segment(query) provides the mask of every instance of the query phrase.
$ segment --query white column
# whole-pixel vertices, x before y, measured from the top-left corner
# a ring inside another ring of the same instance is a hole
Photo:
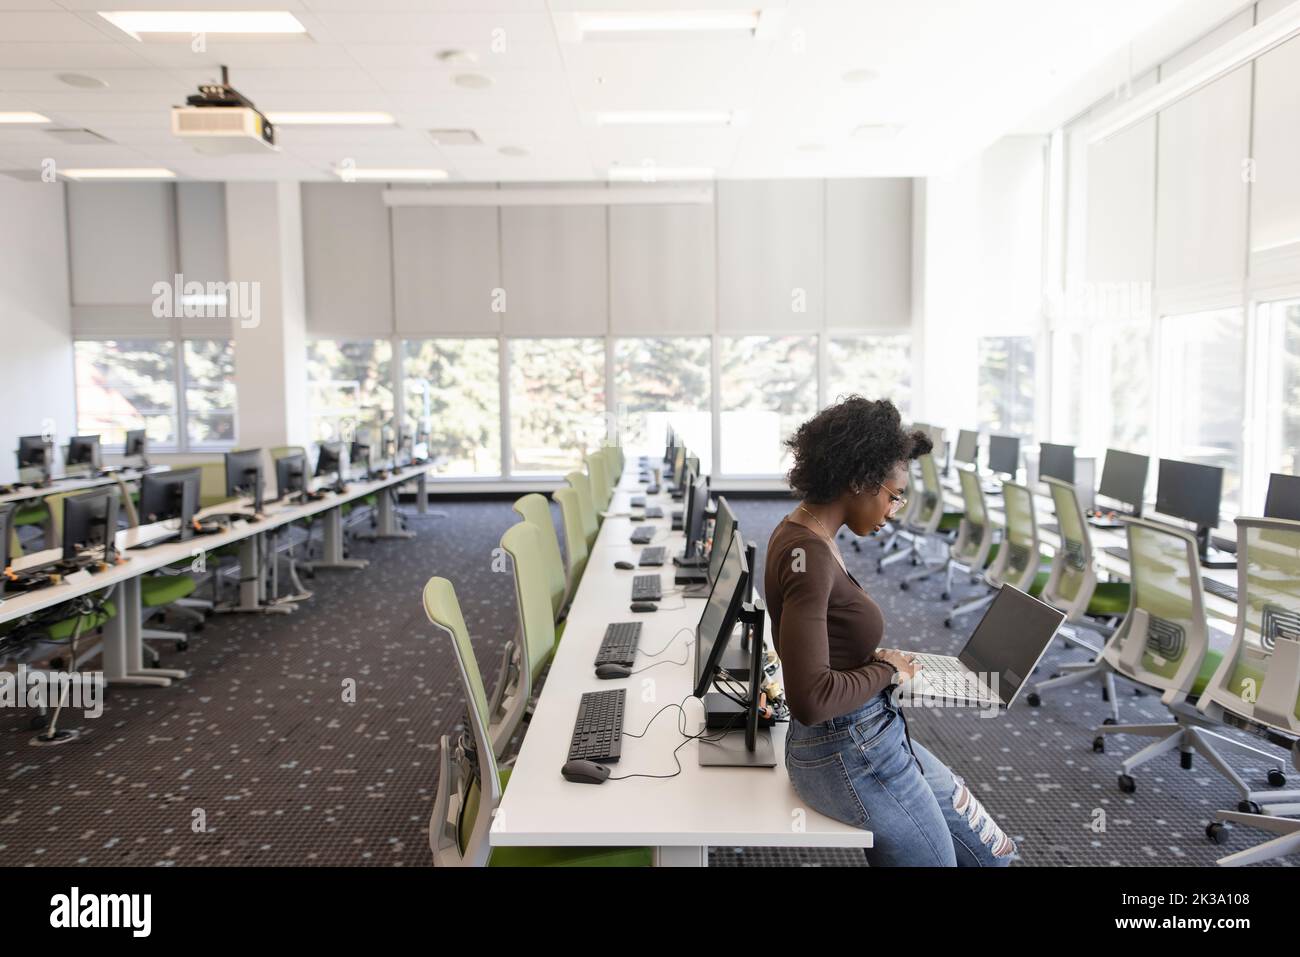
[[[305,297],[300,186],[293,182],[268,183],[232,182],[226,185],[226,212],[230,279],[248,284],[257,306],[253,318],[234,321],[239,446],[267,448],[282,445],[306,445],[309,437],[306,366]]]

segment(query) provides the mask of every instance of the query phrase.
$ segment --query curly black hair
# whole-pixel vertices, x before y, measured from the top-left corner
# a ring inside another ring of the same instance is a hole
[[[925,432],[904,430],[898,408],[888,399],[870,400],[860,395],[850,395],[827,407],[801,425],[785,444],[793,453],[794,463],[787,477],[793,491],[812,503],[829,503],[847,491],[856,492],[883,484],[894,466],[929,453],[934,445]]]

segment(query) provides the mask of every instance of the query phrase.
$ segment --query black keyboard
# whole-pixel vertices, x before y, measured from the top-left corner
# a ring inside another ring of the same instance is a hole
[[[664,564],[666,556],[666,549],[662,546],[646,547],[640,554],[638,564],[643,567],[660,566]]]
[[[648,544],[653,538],[656,530],[652,527],[642,527],[634,530],[630,537],[631,544]]]
[[[633,580],[632,601],[659,601],[662,597],[662,584],[660,576],[656,574],[636,575]]]
[[[660,486],[653,484],[649,484],[645,490],[647,494],[652,495],[659,494],[660,490]]]
[[[616,622],[608,625],[594,662],[596,666],[607,663],[614,663],[631,666],[635,659],[641,628],[641,622]]]
[[[1203,589],[1211,594],[1228,601],[1237,602],[1238,596],[1237,590],[1231,586],[1225,584],[1211,578],[1203,576],[1202,579]]]
[[[651,506],[646,508],[645,513],[645,518],[650,519],[660,519],[664,517],[664,513],[662,508],[658,506]]]
[[[620,756],[626,689],[620,689],[584,693],[581,698],[568,756],[568,760],[583,759],[614,764]]]
[[[1126,547],[1118,546],[1108,546],[1102,550],[1111,556],[1127,561],[1129,558],[1129,552]]]
[[[644,508],[646,505],[646,500],[645,496],[633,496],[630,500],[630,507],[635,508]]]

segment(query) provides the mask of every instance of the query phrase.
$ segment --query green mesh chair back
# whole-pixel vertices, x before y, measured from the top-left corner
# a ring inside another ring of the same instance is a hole
[[[1295,735],[1300,734],[1300,522],[1258,518],[1237,518],[1238,605],[1237,626],[1233,642],[1199,702],[1201,709],[1212,713],[1217,707]]]
[[[1130,594],[1128,614],[1102,651],[1108,663],[1118,671],[1152,687],[1190,693],[1208,649],[1208,634],[1195,538],[1184,531],[1146,520],[1126,518],[1130,571]]]
[[[1096,579],[1092,561],[1091,541],[1075,489],[1071,484],[1049,477],[1042,480],[1049,486],[1059,529],[1060,546],[1054,555],[1051,577],[1043,593],[1044,600],[1063,608],[1068,607],[1073,617],[1083,613],[1095,589]]]
[[[586,456],[586,465],[589,478],[590,492],[594,508],[598,512],[604,511],[608,505],[609,497],[609,489],[604,456],[597,451]]]
[[[620,450],[617,446],[610,445],[603,448],[607,486],[609,491],[607,502],[612,499],[614,491],[617,487],[621,478],[623,469]]]
[[[965,467],[958,470],[963,502],[963,515],[957,537],[950,550],[953,559],[973,569],[982,569],[986,563],[993,537],[989,523],[983,490],[974,467]]]
[[[943,493],[936,464],[931,453],[919,457],[919,465],[921,473],[921,486],[918,505],[914,516],[909,520],[909,524],[931,533],[938,526],[943,514]]]
[[[577,492],[571,487],[558,489],[552,494],[554,499],[560,506],[565,537],[566,568],[567,572],[569,594],[574,594],[585,569],[589,554]]]
[[[541,554],[550,590],[553,616],[558,617],[564,603],[566,588],[565,568],[548,501],[541,494],[531,493],[516,500],[512,509],[525,521],[534,525],[540,533]]]
[[[202,462],[175,463],[173,469],[199,468],[201,473],[199,503],[201,508],[211,507],[233,500],[226,494],[225,479],[225,467],[223,461],[206,461]]]
[[[986,578],[995,588],[1007,583],[1023,591],[1028,591],[1038,572],[1040,561],[1040,545],[1038,537],[1033,494],[1026,486],[1004,480],[1003,489],[1005,524],[997,559]]]
[[[468,828],[464,827],[471,803],[476,809],[481,802],[480,780],[487,784],[489,807],[495,808],[500,800],[502,789],[488,726],[488,700],[476,658],[452,583],[445,578],[433,577],[427,583],[423,592],[423,604],[429,621],[448,637],[456,657],[471,726],[466,733],[471,737],[479,768],[479,780],[475,779],[470,764],[463,759],[453,760],[453,744],[445,734],[441,741],[439,786],[429,830],[431,847],[436,865],[486,866],[491,850],[488,834],[491,814],[475,814]]]
[[[269,451],[272,462],[296,454],[304,456],[304,461],[306,458],[306,452],[304,447],[300,446],[295,446],[288,445],[272,447]]]
[[[574,490],[577,495],[588,552],[594,544],[600,525],[599,520],[591,493],[591,484],[587,475],[579,471],[569,472],[565,479]]]
[[[531,684],[535,686],[549,661],[556,643],[555,622],[550,603],[550,592],[542,556],[541,533],[531,523],[523,522],[510,527],[502,536],[500,543],[512,559],[520,624],[523,637],[524,658]]]

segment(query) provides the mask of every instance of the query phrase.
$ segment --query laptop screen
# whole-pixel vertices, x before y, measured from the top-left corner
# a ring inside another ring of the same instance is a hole
[[[1064,614],[1010,586],[1003,586],[958,657],[964,666],[978,675],[997,692],[1004,704],[1011,702],[1047,647],[1064,618]]]

